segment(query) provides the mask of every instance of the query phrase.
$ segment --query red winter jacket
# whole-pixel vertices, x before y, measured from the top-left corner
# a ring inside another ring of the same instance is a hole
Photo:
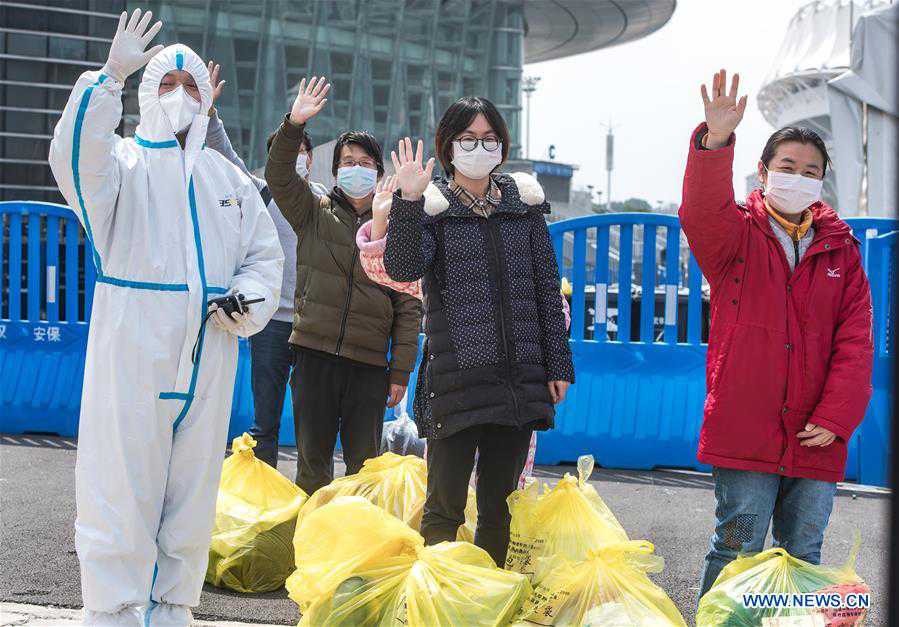
[[[708,130],[702,124],[692,136],[679,215],[692,251],[711,286],[711,326],[707,360],[707,395],[698,453],[700,462],[727,468],[756,471],[835,482],[844,477],[848,440],[863,418],[870,398],[873,351],[871,298],[858,247],[848,226],[823,202],[812,204],[814,241],[792,274],[782,247],[771,229],[761,190],[753,191],[743,207],[734,201],[732,165],[735,137],[722,150],[701,150],[697,142]],[[797,435],[809,421],[836,433],[837,439],[827,447],[801,447]]]

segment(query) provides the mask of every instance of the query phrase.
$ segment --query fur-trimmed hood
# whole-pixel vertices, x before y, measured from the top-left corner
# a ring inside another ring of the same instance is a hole
[[[534,176],[521,172],[492,175],[500,190],[502,198],[496,212],[523,213],[530,212],[549,213],[550,207],[546,201],[543,188]],[[424,192],[424,210],[428,221],[437,221],[447,216],[464,217],[476,217],[475,213],[458,199],[450,190],[448,179],[440,178],[429,184]]]

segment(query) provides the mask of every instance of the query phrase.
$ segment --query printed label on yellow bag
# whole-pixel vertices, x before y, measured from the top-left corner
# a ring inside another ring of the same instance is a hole
[[[817,613],[801,616],[766,617],[762,619],[762,627],[826,627],[826,622],[823,616]]]

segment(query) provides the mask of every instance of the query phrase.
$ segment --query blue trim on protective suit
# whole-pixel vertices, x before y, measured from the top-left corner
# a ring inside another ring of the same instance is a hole
[[[100,256],[94,244],[93,234],[86,210],[81,187],[79,166],[81,133],[85,115],[93,89],[104,82],[108,76],[101,73],[96,82],[85,90],[78,108],[73,131],[72,166],[73,181],[81,211],[87,237],[90,245],[97,274],[102,276],[102,266]]]
[[[202,306],[200,314],[200,325],[196,357],[193,366],[188,392],[188,396],[181,411],[175,421],[173,427],[175,432],[192,405],[201,361],[205,335],[206,305],[209,293],[205,273],[205,265],[194,190],[193,176],[191,176],[188,188],[188,193],[191,212],[199,273],[202,289]]]
[[[179,142],[175,139],[165,141],[157,142],[147,140],[135,134],[134,137],[135,142],[139,145],[146,148],[155,149],[170,148],[179,147]]]
[[[150,623],[151,615],[157,604],[152,600],[152,595],[155,584],[158,574],[158,561],[154,565],[154,566],[150,589],[150,596],[149,605],[144,617],[144,626],[149,627]]]
[[[209,286],[207,290],[209,294],[226,294],[229,290],[229,288],[223,287],[213,286]]]
[[[176,53],[176,66],[178,70],[183,70],[184,57],[183,52],[180,51]]]
[[[185,393],[173,392],[164,392],[159,394],[159,400],[181,400],[185,401],[190,399],[191,395]]]
[[[104,283],[116,286],[136,289],[158,291],[163,291],[184,292],[188,291],[188,284],[169,284],[135,281],[120,279],[104,275],[99,275],[96,279],[97,282]]]

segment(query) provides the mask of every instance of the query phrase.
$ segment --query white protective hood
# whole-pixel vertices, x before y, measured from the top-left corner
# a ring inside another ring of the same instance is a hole
[[[159,101],[158,87],[166,73],[175,70],[184,70],[192,75],[197,85],[200,95],[200,114],[195,116],[188,133],[184,151],[184,177],[186,181],[190,178],[196,158],[204,143],[209,119],[207,113],[212,105],[212,89],[207,69],[201,58],[188,46],[181,44],[176,44],[166,47],[154,56],[145,68],[139,87],[140,122],[136,130],[135,140],[142,145],[168,145],[177,141],[174,130]],[[168,156],[169,151],[157,151],[160,157]]]
[[[830,119],[835,148],[833,156],[837,185],[839,208],[847,215],[865,214],[873,216],[897,217],[896,179],[896,158],[899,136],[899,101],[897,87],[897,69],[896,42],[899,35],[899,5],[893,4],[861,16],[853,32],[850,69],[829,82],[827,90]],[[867,105],[867,132],[863,125],[863,104]],[[863,203],[863,184],[867,185],[867,203]],[[867,160],[862,144],[867,137]]]

